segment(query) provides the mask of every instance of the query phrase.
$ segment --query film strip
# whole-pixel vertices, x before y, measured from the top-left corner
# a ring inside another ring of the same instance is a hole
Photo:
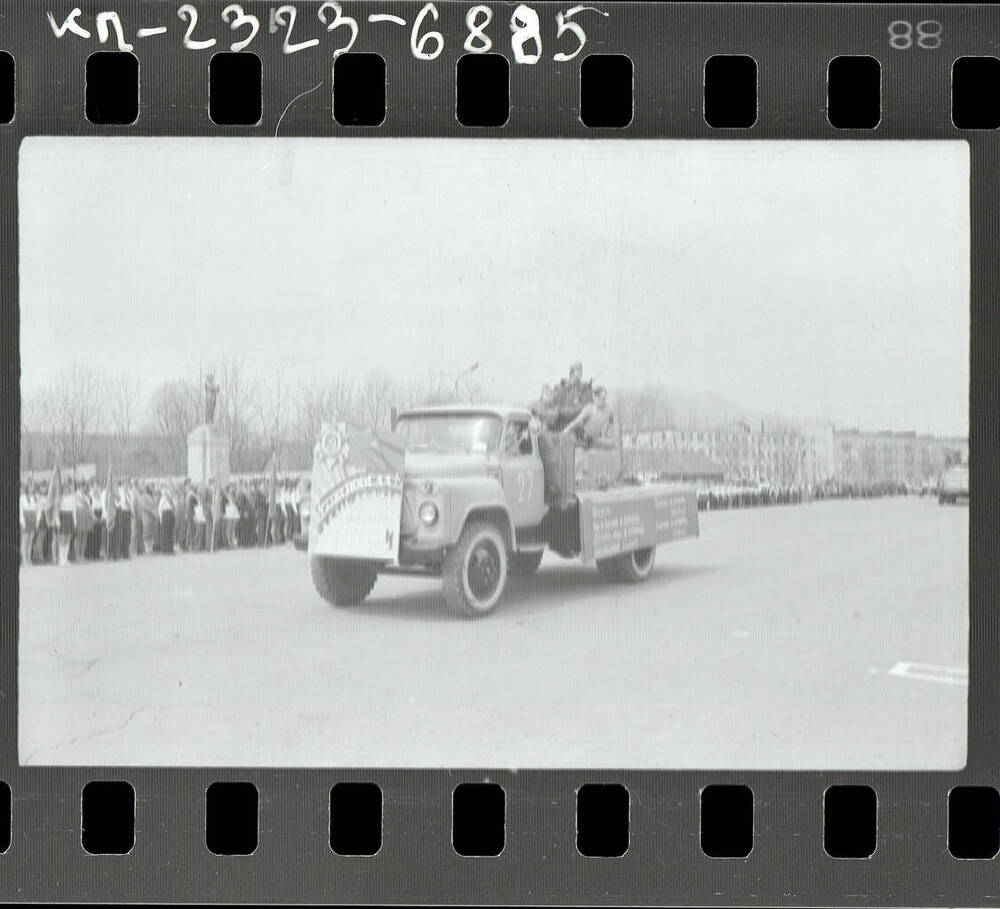
[[[1000,11],[987,6],[432,2],[11,2],[0,13],[0,246],[4,359],[0,792],[0,895],[7,901],[881,905],[981,905],[994,898],[1000,830],[995,492],[1000,90]],[[314,448],[292,441],[300,419],[317,435],[349,410],[360,428],[404,434],[402,519],[375,534],[394,554],[339,574],[336,545],[307,524]],[[681,383],[684,372],[760,396],[742,413],[671,390],[663,402],[622,391]],[[578,524],[599,505],[609,538],[599,573],[557,558],[580,555]],[[530,407],[525,382],[562,371],[580,350],[606,370],[580,399],[581,375],[550,384]],[[797,408],[794,386],[833,409],[820,431],[773,416]],[[642,497],[651,480],[677,485],[664,538]],[[631,474],[599,447],[607,394]],[[84,389],[100,378],[101,417],[85,417]],[[301,377],[320,372],[325,396],[309,398]],[[113,391],[136,372],[142,395]],[[247,379],[267,356],[286,365]],[[470,623],[443,606],[490,614]],[[234,390],[255,390],[243,417]]]

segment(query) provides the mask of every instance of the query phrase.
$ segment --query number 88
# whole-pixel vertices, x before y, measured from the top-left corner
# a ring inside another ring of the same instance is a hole
[[[940,21],[934,20],[924,20],[916,23],[916,46],[922,49],[936,49],[941,46],[943,27]],[[905,20],[895,20],[889,24],[888,29],[890,48],[901,50],[909,49],[914,43],[913,37],[914,27],[911,23]]]

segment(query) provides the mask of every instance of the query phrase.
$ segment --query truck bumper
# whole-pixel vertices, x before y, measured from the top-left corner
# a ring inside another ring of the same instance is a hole
[[[408,567],[425,568],[439,566],[444,558],[444,546],[437,542],[429,543],[423,543],[405,538],[400,541],[398,564],[400,568],[404,569]]]

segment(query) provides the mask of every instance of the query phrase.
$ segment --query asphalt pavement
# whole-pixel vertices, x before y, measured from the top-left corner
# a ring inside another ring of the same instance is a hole
[[[917,497],[819,503],[700,514],[701,537],[659,547],[655,572],[644,586],[617,586],[600,581],[593,567],[547,555],[536,578],[512,581],[494,614],[471,620],[448,612],[436,581],[381,577],[369,601],[353,609],[330,608],[313,592],[306,555],[289,547],[141,558],[128,561],[20,569],[19,754],[22,764],[134,765],[864,769],[955,769],[965,765],[968,631],[968,509]]]

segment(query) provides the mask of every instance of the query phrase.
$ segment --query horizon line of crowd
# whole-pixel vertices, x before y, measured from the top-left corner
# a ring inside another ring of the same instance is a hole
[[[263,547],[293,542],[303,531],[303,503],[308,513],[310,478],[279,476],[237,479],[224,484],[196,484],[190,479],[154,482],[128,478],[102,486],[95,480],[62,479],[57,469],[50,480],[22,481],[19,502],[22,564],[64,564],[89,561],[113,561],[157,553],[171,555],[177,552],[206,552],[244,547]]]
[[[926,492],[906,483],[889,481],[868,483],[858,483],[829,480],[818,484],[795,484],[787,486],[725,484],[697,488],[698,511],[706,511],[797,504],[836,499],[863,499],[911,495],[918,492],[922,495]]]

